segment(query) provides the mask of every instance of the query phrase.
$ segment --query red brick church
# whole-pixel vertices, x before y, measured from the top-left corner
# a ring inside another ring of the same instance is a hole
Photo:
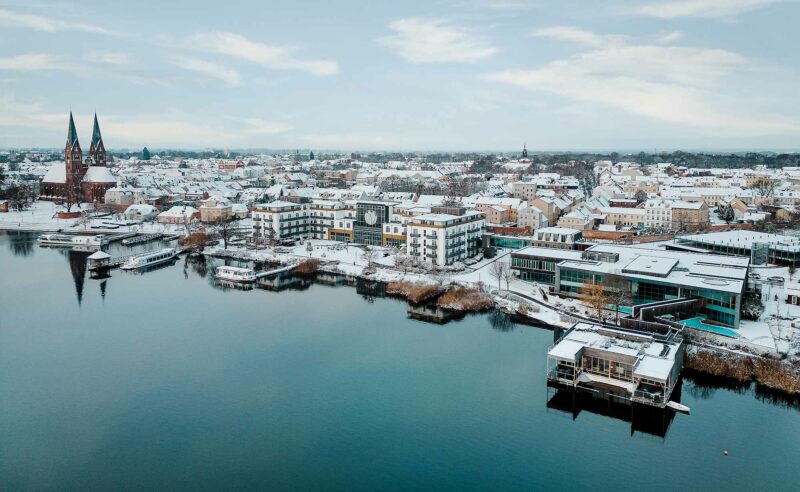
[[[70,113],[67,141],[64,151],[64,163],[54,163],[44,177],[41,183],[40,199],[57,201],[66,200],[70,194],[73,202],[85,202],[100,203],[104,202],[105,191],[116,185],[116,178],[112,175],[107,166],[107,155],[102,139],[96,114],[95,113],[92,139],[88,156],[83,161],[83,155],[79,144],[72,113]]]

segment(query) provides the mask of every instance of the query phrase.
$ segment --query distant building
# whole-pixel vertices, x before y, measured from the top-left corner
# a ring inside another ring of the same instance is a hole
[[[41,182],[40,193],[40,200],[64,200],[70,196],[74,202],[88,202],[103,203],[106,191],[116,185],[116,180],[107,167],[107,155],[101,135],[97,118],[95,113],[93,132],[89,155],[84,162],[72,114],[70,111],[67,141],[64,150],[64,162],[53,163]]]

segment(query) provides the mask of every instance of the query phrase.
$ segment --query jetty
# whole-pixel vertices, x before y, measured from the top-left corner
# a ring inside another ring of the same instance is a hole
[[[256,279],[265,278],[269,277],[294,270],[297,266],[297,264],[290,264],[272,270],[259,272],[256,273]]]
[[[159,233],[150,233],[148,234],[133,234],[133,237],[128,237],[122,240],[122,244],[127,246],[145,243],[155,240],[159,240],[164,239],[163,234]]]

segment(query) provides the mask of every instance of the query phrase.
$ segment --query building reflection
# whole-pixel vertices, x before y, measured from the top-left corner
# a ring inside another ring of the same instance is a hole
[[[82,299],[87,267],[87,259],[90,254],[91,253],[78,251],[68,250],[66,253],[68,257],[69,264],[75,288],[77,300],[79,305],[82,303]]]
[[[595,397],[585,392],[548,386],[548,400],[546,405],[548,409],[566,413],[572,415],[572,420],[576,420],[582,411],[619,420],[630,423],[630,435],[633,436],[637,432],[658,437],[665,438],[669,427],[675,415],[673,411],[639,404]],[[672,394],[676,402],[680,400],[680,385]]]

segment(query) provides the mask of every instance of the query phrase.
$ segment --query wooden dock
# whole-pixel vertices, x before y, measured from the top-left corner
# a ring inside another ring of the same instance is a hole
[[[122,240],[122,244],[127,246],[145,243],[150,241],[163,239],[163,234],[159,233],[151,233],[147,234],[134,234],[134,237],[126,238]]]

